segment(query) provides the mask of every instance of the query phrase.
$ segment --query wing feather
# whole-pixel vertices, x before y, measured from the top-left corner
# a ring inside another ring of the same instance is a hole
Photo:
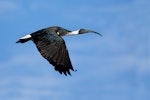
[[[74,70],[71,63],[69,56],[69,54],[64,41],[62,38],[55,33],[50,31],[46,31],[40,30],[42,31],[38,31],[38,33],[34,32],[36,33],[31,34],[33,39],[33,41],[36,45],[38,49],[42,56],[46,59],[54,66],[56,71],[58,71],[62,74],[63,72],[66,76],[67,74],[71,75],[70,70],[74,71]]]

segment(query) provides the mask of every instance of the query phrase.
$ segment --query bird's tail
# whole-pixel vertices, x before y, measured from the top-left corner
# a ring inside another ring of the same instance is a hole
[[[24,43],[32,39],[31,35],[29,34],[19,39],[16,43]]]

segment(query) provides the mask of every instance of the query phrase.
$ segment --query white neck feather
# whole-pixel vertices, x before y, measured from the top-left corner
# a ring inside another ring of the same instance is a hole
[[[31,35],[29,34],[25,36],[19,39],[26,39],[31,38]]]
[[[79,34],[79,30],[74,31],[70,32],[66,35],[75,35]]]

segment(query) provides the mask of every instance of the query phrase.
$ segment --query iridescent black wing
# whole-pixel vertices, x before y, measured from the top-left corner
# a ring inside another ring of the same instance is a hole
[[[66,76],[67,74],[71,75],[70,70],[74,71],[74,70],[71,63],[69,56],[68,51],[66,47],[65,42],[60,36],[58,36],[56,32],[44,29],[42,30],[41,30],[31,34],[32,36],[33,41],[36,45],[38,49],[42,56],[46,59],[54,66],[56,71],[58,71],[62,74],[63,72]]]

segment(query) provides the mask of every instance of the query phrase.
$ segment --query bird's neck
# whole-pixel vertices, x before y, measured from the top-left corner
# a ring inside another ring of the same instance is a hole
[[[72,35],[78,35],[79,34],[79,30],[75,30],[77,31],[72,31],[67,33],[66,35],[69,35],[67,36]]]

